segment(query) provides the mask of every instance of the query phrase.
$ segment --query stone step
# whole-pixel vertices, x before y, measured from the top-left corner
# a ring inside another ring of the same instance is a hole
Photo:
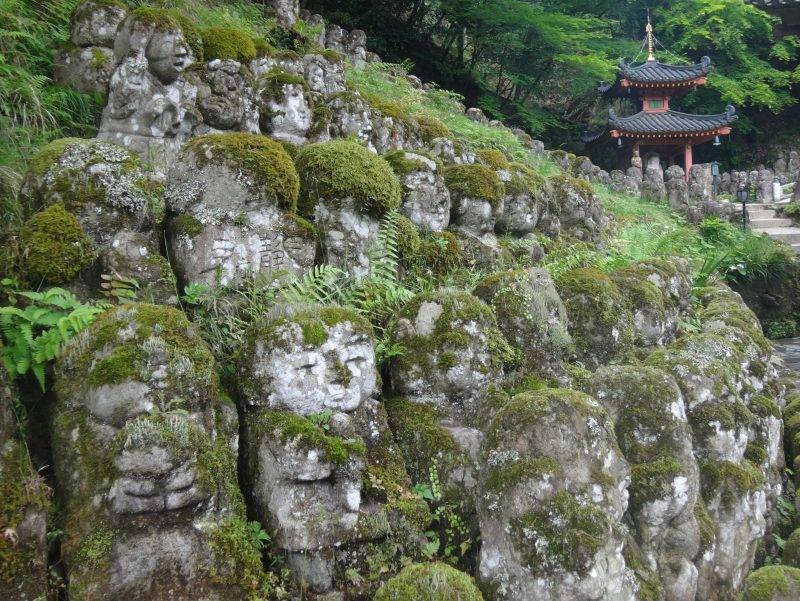
[[[800,228],[792,227],[779,227],[777,228],[752,228],[753,231],[757,233],[764,233],[774,238],[793,245],[797,243],[800,244]]]
[[[796,254],[800,255],[800,243],[793,243],[791,245],[794,250]]]
[[[780,218],[768,218],[754,219],[751,213],[750,223],[752,228],[766,229],[769,228],[790,228],[793,224],[792,219]]]
[[[757,209],[753,210],[748,210],[751,220],[767,219],[771,219],[776,217],[776,211],[773,209]]]

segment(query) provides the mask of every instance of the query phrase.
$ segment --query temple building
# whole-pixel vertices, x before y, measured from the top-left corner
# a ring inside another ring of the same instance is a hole
[[[689,66],[667,64],[657,60],[654,53],[654,40],[652,26],[648,19],[647,30],[648,57],[646,62],[636,65],[621,60],[616,81],[612,85],[602,84],[599,89],[606,97],[619,97],[631,99],[638,105],[639,112],[630,116],[620,116],[610,108],[607,131],[616,142],[622,166],[627,167],[625,163],[642,168],[642,156],[656,154],[671,165],[678,164],[683,166],[687,179],[693,162],[693,147],[713,140],[718,144],[720,136],[730,134],[732,123],[738,118],[733,107],[729,105],[724,113],[713,115],[700,115],[683,113],[671,109],[670,104],[673,99],[688,93],[705,84],[707,76],[711,69],[711,60],[706,56],[698,63]],[[598,139],[602,134],[583,136],[583,141],[588,142]]]

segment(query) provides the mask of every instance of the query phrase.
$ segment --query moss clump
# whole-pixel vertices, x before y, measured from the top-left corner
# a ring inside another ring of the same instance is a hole
[[[505,182],[506,195],[518,196],[525,194],[534,195],[546,185],[546,179],[536,171],[524,164],[514,162],[510,164],[508,168],[511,175],[510,181]]]
[[[462,196],[487,201],[495,208],[502,200],[505,193],[504,185],[495,171],[484,165],[474,164],[464,164],[462,165],[453,165],[444,170],[444,176],[445,182],[450,191]]]
[[[255,49],[256,54],[256,58],[261,58],[271,56],[275,51],[274,46],[267,40],[263,38],[254,38],[253,42]]]
[[[591,567],[594,556],[602,545],[609,528],[604,514],[601,508],[589,502],[582,502],[566,491],[561,491],[535,511],[528,512],[512,520],[510,526],[515,546],[534,573],[552,575],[553,571],[574,572],[583,576]]]
[[[445,472],[450,463],[459,455],[459,448],[449,432],[437,424],[438,413],[435,408],[401,398],[393,398],[385,400],[389,424],[404,458],[408,472],[413,482],[428,482],[431,466],[436,462]]]
[[[37,177],[43,176],[60,158],[68,146],[75,144],[85,144],[89,141],[79,138],[62,138],[51,142],[44,146],[31,160],[28,166],[28,172]]]
[[[558,478],[563,474],[560,465],[553,459],[549,457],[527,457],[520,460],[507,463],[500,466],[492,466],[489,470],[485,485],[486,490],[496,493],[504,493],[525,480],[539,480],[547,476]]]
[[[213,580],[220,584],[240,587],[249,601],[272,598],[273,590],[268,575],[264,572],[261,560],[261,551],[254,541],[249,525],[244,518],[237,516],[228,518],[218,524],[210,533],[215,562],[211,574]]]
[[[184,148],[194,153],[200,165],[207,161],[222,160],[249,172],[263,188],[263,192],[270,200],[274,200],[282,207],[291,211],[295,211],[300,188],[300,183],[292,159],[280,143],[264,136],[246,133],[207,134],[193,139],[186,144]]]
[[[402,193],[400,184],[388,163],[357,143],[347,140],[336,140],[329,142],[308,145],[300,150],[296,161],[301,180],[300,213],[305,216],[312,215],[317,204],[321,199],[327,203],[340,201],[346,198],[353,198],[361,211],[379,217],[401,205]]]
[[[430,601],[483,601],[483,597],[470,576],[444,563],[435,562],[422,564],[411,564],[385,583],[377,592],[374,597],[374,601],[415,601],[423,599]]]
[[[380,112],[383,116],[391,118],[399,123],[408,123],[410,118],[407,107],[402,103],[386,99],[374,94],[364,94],[364,98],[372,107]]]
[[[750,573],[746,578],[742,601],[770,601],[781,599],[797,598],[800,593],[800,569],[782,565],[764,566]]]
[[[347,462],[352,455],[363,455],[367,452],[363,441],[359,439],[345,439],[327,434],[321,427],[310,420],[289,411],[264,410],[258,414],[255,426],[256,431],[265,435],[277,434],[283,443],[295,441],[305,448],[319,450],[323,452],[326,459],[337,465],[341,465]]]
[[[777,418],[781,417],[780,409],[777,403],[773,400],[763,395],[756,395],[750,402],[749,408],[752,413],[761,418],[773,417]]]
[[[59,284],[71,281],[80,271],[93,263],[97,255],[91,240],[84,233],[77,219],[60,204],[55,204],[29,218],[23,226],[20,235],[24,274],[30,282],[46,282],[52,284]]]
[[[634,573],[639,586],[636,597],[637,601],[658,601],[663,599],[663,587],[657,575],[650,570],[647,564],[647,560],[634,538],[628,534],[625,540],[622,553],[625,560],[626,567],[631,569]]]
[[[221,27],[211,27],[201,31],[205,60],[209,61],[219,59],[223,60],[230,59],[245,63],[256,58],[256,47],[252,39],[246,32],[236,29]]]
[[[418,125],[418,129],[422,138],[427,144],[438,138],[448,138],[451,134],[449,129],[442,121],[437,118],[422,114],[414,115],[414,119]]]
[[[429,233],[422,240],[420,251],[420,262],[426,270],[430,270],[434,274],[444,274],[460,266],[464,261],[464,254],[457,237],[450,231]]]
[[[631,482],[632,504],[636,507],[641,507],[645,504],[664,497],[673,493],[673,480],[686,471],[678,460],[671,456],[663,456],[653,461],[635,465],[631,471]]]
[[[784,545],[782,559],[782,563],[789,566],[800,568],[800,528],[796,528],[786,540]]]
[[[422,247],[422,240],[418,230],[412,221],[403,215],[398,215],[396,219],[397,235],[397,243],[399,258],[402,265],[409,267],[418,257]]]
[[[394,150],[385,154],[383,158],[388,162],[395,174],[401,177],[411,174],[415,171],[428,170],[427,165],[422,161],[414,158],[414,154],[404,150]]]
[[[726,461],[719,461],[699,460],[700,474],[704,492],[704,496],[708,497],[713,494],[720,493],[725,504],[730,506],[738,502],[743,495],[757,490],[764,485],[764,476],[760,469],[745,458],[739,465]]]
[[[204,228],[203,224],[196,218],[188,214],[182,214],[175,217],[170,220],[170,228],[173,233],[178,236],[183,235],[193,238],[201,234]]]
[[[478,161],[494,170],[507,170],[510,166],[508,158],[499,150],[491,148],[484,148],[476,151],[475,155]]]
[[[263,96],[269,99],[283,98],[284,86],[289,85],[299,85],[305,88],[307,85],[304,78],[294,73],[291,73],[278,65],[262,76],[261,81],[264,87]]]
[[[698,525],[700,537],[700,544],[699,553],[702,553],[711,548],[716,538],[716,527],[708,512],[707,506],[702,498],[698,498],[693,510],[694,515]]]

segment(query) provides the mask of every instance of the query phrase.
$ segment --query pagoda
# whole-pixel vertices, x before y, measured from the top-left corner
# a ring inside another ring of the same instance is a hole
[[[682,161],[687,180],[693,161],[693,146],[713,140],[718,143],[720,136],[730,134],[732,123],[738,118],[733,107],[729,105],[724,113],[713,115],[700,115],[683,113],[669,109],[672,99],[688,93],[705,84],[711,68],[711,60],[704,56],[699,63],[687,66],[662,63],[655,58],[653,29],[648,16],[647,31],[648,58],[646,62],[636,65],[621,60],[616,82],[611,85],[601,85],[600,90],[605,96],[631,97],[639,106],[639,112],[630,116],[619,116],[613,109],[609,109],[608,132],[616,141],[622,157],[628,156],[632,164],[641,167],[642,152],[657,153],[668,160],[670,166]],[[590,141],[601,136],[584,136],[584,141]]]

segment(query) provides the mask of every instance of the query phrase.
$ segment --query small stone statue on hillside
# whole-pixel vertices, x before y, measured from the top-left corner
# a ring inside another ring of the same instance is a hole
[[[157,170],[164,171],[179,148],[191,135],[194,127],[202,119],[196,108],[197,88],[182,75],[196,61],[180,27],[165,26],[162,22],[149,22],[146,17],[131,15],[123,24],[115,43],[115,57],[120,61],[110,83],[108,104],[104,110],[98,137],[119,143],[135,150],[145,161],[155,163]]]

